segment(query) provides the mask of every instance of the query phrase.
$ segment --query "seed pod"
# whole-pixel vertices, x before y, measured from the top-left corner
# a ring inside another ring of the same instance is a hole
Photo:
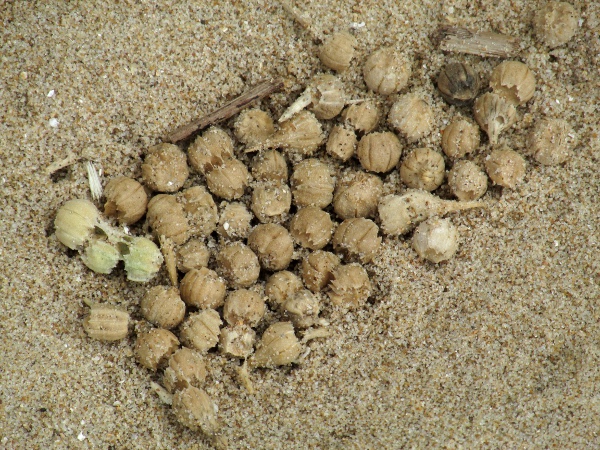
[[[294,202],[298,207],[313,206],[324,208],[330,204],[332,200],[335,183],[330,166],[322,162],[317,159],[311,158],[302,161],[295,166],[291,179],[292,191]]]
[[[258,153],[253,159],[251,169],[252,175],[256,181],[268,181],[285,183],[288,179],[288,169],[286,161],[283,155],[279,152],[275,150],[268,150]]]
[[[313,250],[317,250],[322,248],[329,243],[334,229],[334,225],[328,213],[316,207],[307,207],[299,210],[293,217],[289,226],[291,235],[297,243],[306,248]]]
[[[243,194],[248,184],[250,175],[245,164],[235,158],[224,161],[222,165],[213,168],[206,176],[206,182],[210,191],[215,195],[226,200],[239,199]]]
[[[76,249],[84,245],[93,234],[96,227],[100,220],[100,213],[92,202],[81,199],[69,200],[62,206],[58,210],[54,223],[55,227],[55,233],[58,240],[70,249]]]
[[[256,108],[254,109],[244,110],[239,115],[234,124],[234,134],[239,141],[246,145],[255,145],[266,141],[275,131],[274,123],[271,117],[264,111]]]
[[[471,201],[476,200],[483,196],[487,189],[487,176],[477,165],[470,161],[462,160],[455,163],[448,175],[448,184],[453,194],[461,201]]]
[[[345,109],[342,114],[344,121],[352,127],[359,133],[370,133],[376,128],[379,123],[381,114],[379,108],[374,100],[366,100],[359,103],[354,103]]]
[[[357,42],[356,38],[349,33],[344,31],[340,32],[336,32],[323,43],[319,50],[319,57],[322,63],[327,67],[341,73],[347,70],[354,55]]]
[[[193,269],[200,269],[208,266],[208,262],[210,257],[210,252],[204,242],[198,239],[192,239],[186,243],[177,250],[177,269],[182,272],[186,273]]]
[[[333,253],[320,250],[311,253],[302,260],[301,272],[304,283],[312,292],[320,292],[332,279],[334,270],[340,265],[340,258]]]
[[[145,185],[154,191],[171,193],[179,190],[183,186],[189,175],[186,154],[175,145],[166,143],[162,143],[148,148],[148,154],[142,166],[142,177]]]
[[[185,345],[193,348],[201,352],[204,352],[217,345],[219,338],[222,322],[218,312],[213,309],[205,309],[197,313],[189,315],[183,323],[181,328],[180,335],[181,342]]]
[[[333,237],[333,245],[336,252],[343,253],[346,258],[352,259],[356,258],[363,263],[367,263],[371,261],[378,252],[381,244],[381,237],[378,236],[378,227],[373,221],[363,218],[351,218],[343,221],[338,227]]]
[[[228,324],[232,326],[243,325],[247,325],[251,327],[256,327],[265,314],[266,310],[265,302],[260,295],[255,292],[245,289],[237,289],[229,293],[226,298],[223,310],[223,317]]]
[[[217,271],[229,282],[231,287],[235,288],[242,287],[248,287],[255,283],[260,273],[260,265],[256,254],[247,246],[240,242],[233,242],[222,246],[216,257],[217,267]]]
[[[477,122],[480,126],[488,135],[489,139],[492,144],[496,144],[500,133],[509,128],[516,122],[516,109],[509,101],[494,93],[486,93],[476,99],[474,107],[474,116]]]
[[[529,68],[524,64],[518,61],[504,61],[493,70],[490,77],[490,86],[495,94],[499,95],[507,100],[515,106],[523,105],[533,97],[535,89],[535,77]]]
[[[233,142],[230,136],[222,129],[213,126],[195,139],[188,149],[188,156],[190,164],[197,172],[205,175],[215,168],[223,165],[225,161],[234,158],[234,153]]]
[[[113,244],[93,236],[88,242],[81,257],[84,264],[96,273],[109,274],[116,266],[122,257],[118,249]]]
[[[299,154],[303,156],[309,156],[317,150],[324,140],[324,136],[320,122],[313,113],[303,110],[294,115],[291,119],[283,122],[278,130],[262,144],[247,148],[246,152],[261,150],[272,148],[283,148]]]
[[[371,283],[365,269],[359,264],[339,265],[333,272],[328,295],[332,303],[335,305],[350,309],[354,309],[365,304],[371,292]]]
[[[398,92],[406,86],[411,73],[411,68],[409,63],[400,53],[389,47],[385,47],[376,51],[369,56],[363,69],[363,74],[365,82],[369,89],[383,95],[389,95],[393,93]]]
[[[303,288],[302,282],[298,276],[291,272],[287,271],[279,271],[270,276],[267,281],[265,287],[265,293],[269,301],[270,306],[274,309],[279,309],[285,302],[289,298],[297,291]]]
[[[179,341],[173,333],[165,329],[160,328],[156,328],[144,333],[139,334],[134,349],[135,357],[139,364],[148,369],[154,371],[166,364],[170,357],[179,348]]]
[[[143,317],[150,322],[160,328],[171,329],[178,325],[183,321],[185,314],[185,303],[181,300],[178,289],[174,287],[156,286],[148,290],[141,302],[140,307],[140,311]]]
[[[218,448],[226,448],[225,440],[218,434],[220,427],[216,415],[216,409],[214,404],[208,395],[204,390],[190,386],[176,392],[173,397],[172,406],[173,411],[178,421],[183,425],[194,431],[200,431],[213,440],[214,445]]]
[[[144,237],[128,237],[118,246],[124,262],[124,268],[127,274],[127,279],[131,281],[142,282],[146,282],[153,278],[160,269],[163,262],[163,257],[159,248],[150,240]]]
[[[255,227],[248,237],[248,244],[255,253],[262,267],[267,270],[276,271],[285,269],[290,264],[293,254],[294,247],[292,239],[287,229],[278,224],[262,224]]]
[[[565,120],[559,119],[543,119],[538,121],[530,133],[528,139],[528,150],[535,160],[544,165],[556,165],[565,162],[569,157],[576,142],[575,136],[572,128]]]
[[[572,5],[566,2],[548,2],[536,11],[533,21],[534,30],[538,38],[550,48],[554,48],[563,45],[572,39],[578,28],[579,14]]]
[[[248,326],[244,325],[222,327],[219,342],[219,351],[223,354],[239,358],[247,358],[252,353],[256,337],[256,332]]]
[[[360,217],[370,217],[374,215],[383,190],[383,182],[378,176],[362,172],[355,172],[340,181],[335,191],[333,203],[335,212],[339,218],[346,219]]]
[[[202,309],[211,308],[216,309],[223,305],[226,292],[226,286],[224,280],[219,277],[216,272],[204,267],[199,269],[193,269],[186,273],[180,284],[180,294],[182,299],[187,305]]]
[[[329,74],[319,74],[312,79],[310,84],[300,97],[289,107],[285,111],[280,118],[279,122],[287,121],[297,113],[307,107],[310,107],[316,118],[325,120],[331,119],[339,114],[345,105],[345,95],[342,84],[338,78]]]
[[[398,138],[392,132],[378,132],[364,135],[358,143],[357,151],[357,155],[363,168],[369,171],[383,173],[387,172],[393,169],[399,161],[402,151],[402,147]]]
[[[516,152],[506,146],[502,148],[494,151],[486,158],[485,163],[486,171],[493,182],[501,186],[509,188],[513,188],[522,181],[525,175],[526,165],[525,159]]]
[[[287,213],[291,207],[292,197],[291,189],[285,184],[277,182],[262,182],[255,185],[253,189],[251,204],[251,208],[258,220],[263,223],[275,220],[280,221]]]
[[[442,184],[445,174],[445,165],[443,157],[440,153],[428,148],[417,148],[408,155],[401,164],[400,171],[400,177],[403,183],[410,188],[432,191],[436,189]]]
[[[148,197],[142,185],[137,181],[131,178],[123,176],[119,176],[110,180],[103,191],[106,198],[106,202],[104,206],[104,213],[110,217],[116,217],[119,222],[123,224],[132,224],[138,221],[146,212]]]
[[[355,132],[341,125],[335,125],[332,129],[329,135],[326,146],[326,150],[328,154],[341,160],[346,161],[351,158],[355,151],[357,143]]]
[[[443,67],[437,79],[437,85],[443,98],[450,104],[461,105],[467,104],[474,100],[478,93],[480,88],[480,79],[478,74],[472,67],[467,64],[458,62],[453,62]]]
[[[319,299],[310,291],[306,289],[300,289],[284,303],[283,308],[287,317],[291,320],[295,327],[300,328],[309,328],[317,322],[320,309]]]
[[[477,149],[480,143],[479,128],[477,125],[473,124],[468,121],[463,119],[459,119],[454,121],[443,130],[442,140],[441,144],[444,152],[448,157],[455,158],[461,158]]]
[[[89,314],[83,321],[83,327],[85,331],[91,338],[104,341],[116,341],[124,338],[128,336],[129,315],[127,312],[112,305],[92,304]]]
[[[190,229],[188,221],[182,205],[174,195],[162,194],[158,194],[153,197],[148,204],[148,210],[146,220],[154,235],[158,238],[164,236],[170,239],[176,244],[183,244],[188,238],[190,233]]]
[[[388,121],[392,127],[405,136],[409,143],[414,142],[429,134],[432,130],[434,119],[433,111],[429,105],[416,94],[406,94],[399,98],[393,105],[388,115]]]
[[[293,325],[289,322],[278,322],[268,327],[265,331],[258,345],[255,353],[249,362],[251,367],[271,367],[290,364],[298,360],[302,352],[302,347],[294,333]]]
[[[431,262],[436,263],[450,259],[456,252],[458,248],[458,230],[448,219],[434,218],[430,218],[418,226],[413,234],[412,243],[413,248],[421,258],[426,259]]]
[[[179,349],[169,358],[168,367],[164,370],[163,379],[163,384],[169,393],[173,393],[191,386],[199,387],[205,381],[207,373],[206,366],[200,354],[190,348],[184,347]]]
[[[235,202],[227,203],[224,209],[222,210],[217,231],[221,237],[233,240],[236,239],[245,239],[249,234],[251,225],[250,223],[253,217],[244,204]]]
[[[196,236],[205,237],[209,235],[215,230],[218,219],[218,213],[217,208],[212,196],[204,186],[195,186],[185,190],[179,197],[188,222],[190,226],[190,233]]]

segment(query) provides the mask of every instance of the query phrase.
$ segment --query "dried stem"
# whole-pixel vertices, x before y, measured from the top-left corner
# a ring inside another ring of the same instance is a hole
[[[475,32],[462,27],[448,26],[443,26],[438,29],[434,39],[438,44],[439,48],[444,51],[473,54],[485,57],[499,57],[503,58],[516,55],[519,50],[519,39],[501,34],[487,31],[481,32]]]

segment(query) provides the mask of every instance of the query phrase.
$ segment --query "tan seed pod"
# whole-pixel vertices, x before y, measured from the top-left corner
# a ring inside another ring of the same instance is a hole
[[[83,327],[85,331],[91,338],[103,341],[114,341],[123,339],[128,336],[129,315],[127,312],[112,305],[92,304],[89,314],[83,321]]]
[[[461,201],[472,201],[481,198],[485,193],[487,189],[487,176],[475,163],[466,160],[462,160],[456,162],[448,174],[448,184],[453,194]]]
[[[339,114],[345,105],[345,95],[341,81],[336,77],[330,74],[319,74],[314,77],[309,85],[300,97],[292,103],[280,117],[279,122],[287,121],[304,108],[309,107],[317,118],[325,120],[331,119]]]
[[[260,272],[260,265],[257,255],[246,245],[240,242],[233,242],[221,246],[221,248],[216,257],[217,266],[217,270],[228,282],[232,288],[248,287],[255,283],[259,276]]]
[[[211,399],[205,391],[193,386],[189,386],[176,392],[173,397],[172,408],[175,416],[180,423],[194,431],[200,431],[211,439],[216,448],[227,448],[226,440],[219,433],[220,426],[217,420],[216,413],[216,407]]]
[[[183,186],[189,175],[186,154],[174,144],[162,143],[148,148],[148,154],[144,162],[141,167],[142,171],[142,178],[145,185],[154,191],[171,193],[179,190]]]
[[[280,148],[287,149],[293,153],[297,153],[303,156],[308,156],[318,149],[323,142],[325,137],[323,133],[321,124],[314,114],[303,109],[297,113],[290,119],[283,122],[275,133],[263,143],[258,145],[247,148],[245,152],[249,152],[271,148]]]
[[[486,158],[485,163],[486,172],[490,178],[495,184],[512,189],[524,179],[526,168],[526,163],[524,158],[516,152],[506,146],[502,148],[495,150]]]
[[[138,221],[146,212],[148,197],[142,185],[137,181],[131,178],[123,176],[119,176],[110,180],[104,188],[104,194],[106,198],[104,209],[105,214],[110,217],[116,217],[119,222],[123,224],[132,224]]]
[[[219,341],[219,351],[223,354],[238,358],[247,358],[252,353],[256,337],[256,332],[248,326],[244,325],[238,325],[234,326],[228,326],[221,329],[221,333]]]
[[[206,182],[210,191],[215,195],[226,200],[231,200],[240,198],[244,193],[245,189],[248,185],[250,176],[246,165],[237,159],[232,158],[224,161],[222,165],[214,168],[206,175]]]
[[[285,183],[288,179],[288,167],[284,156],[276,150],[268,150],[259,153],[252,159],[251,169],[252,175],[256,181],[268,181]]]
[[[334,210],[338,217],[342,219],[346,219],[360,217],[371,217],[375,214],[379,200],[382,194],[383,188],[383,182],[377,175],[360,172],[355,172],[347,176],[339,182],[336,188],[333,202]]]
[[[177,257],[175,251],[175,245],[172,240],[164,236],[160,236],[159,241],[161,253],[163,257],[167,274],[171,283],[171,285],[177,287],[179,282],[179,279],[177,271]]]
[[[369,133],[376,129],[379,123],[381,117],[381,113],[379,108],[374,100],[366,100],[359,103],[355,103],[349,106],[343,111],[342,116],[343,120],[353,128],[357,133]]]
[[[292,198],[291,188],[285,184],[277,182],[262,182],[256,184],[253,189],[251,203],[251,208],[258,220],[263,223],[273,221],[280,221],[285,217],[291,206]]]
[[[341,160],[342,161],[346,161],[351,158],[355,151],[357,144],[357,139],[354,131],[342,125],[335,125],[329,134],[326,146],[326,150],[328,154]]]
[[[163,261],[163,257],[159,248],[150,240],[144,237],[136,237],[126,236],[118,245],[124,264],[124,268],[127,274],[127,279],[131,281],[142,282],[146,282],[153,278],[158,272],[162,266]]]
[[[217,231],[221,237],[233,240],[238,239],[245,239],[249,234],[251,226],[251,221],[253,217],[244,204],[235,202],[227,203],[223,210],[222,210]]]
[[[283,308],[285,314],[292,322],[296,328],[307,328],[312,326],[317,323],[320,310],[320,306],[319,299],[310,291],[306,289],[300,289],[284,303]]]
[[[576,140],[574,132],[570,125],[565,120],[559,119],[543,119],[538,121],[530,133],[528,139],[528,151],[534,158],[538,162],[545,165],[556,165],[565,162],[569,157],[573,148],[576,144]]]
[[[433,128],[434,118],[433,112],[429,104],[418,96],[418,94],[410,93],[402,96],[394,103],[388,115],[388,121],[393,128],[406,137],[407,141],[410,143],[414,142],[430,134]]]
[[[163,384],[169,393],[174,393],[179,390],[192,386],[198,387],[204,383],[207,373],[206,366],[201,355],[193,349],[185,347],[179,349],[169,358],[168,365],[164,370],[163,379]]]
[[[275,131],[273,119],[266,112],[256,108],[242,111],[239,115],[234,124],[234,134],[239,141],[246,145],[255,145],[265,142]]]
[[[233,142],[230,136],[224,130],[213,126],[195,139],[188,149],[188,157],[190,164],[195,171],[205,175],[217,167],[221,166],[228,160],[234,158],[234,151]]]
[[[100,221],[100,213],[94,204],[88,200],[78,199],[68,201],[62,206],[58,210],[54,223],[55,227],[55,233],[58,240],[70,249],[76,249],[84,245],[94,234],[95,229]]]
[[[338,227],[333,237],[333,244],[335,251],[343,254],[347,259],[357,259],[363,263],[368,263],[375,257],[379,250],[381,243],[381,237],[378,236],[378,227],[373,221],[363,218],[351,218],[343,221]]]
[[[550,48],[554,48],[563,45],[572,39],[578,28],[579,14],[572,5],[566,2],[557,2],[549,2],[537,9],[533,20],[534,30],[538,38]]]
[[[400,168],[400,177],[403,183],[410,188],[432,191],[438,188],[443,182],[445,175],[445,163],[443,157],[440,153],[428,148],[417,148],[410,153],[403,161]]]
[[[413,235],[412,242],[413,248],[421,258],[427,259],[429,262],[437,263],[448,260],[455,254],[458,248],[458,239],[459,237],[457,228],[451,223],[449,219],[435,218],[430,218],[420,224],[416,229]]]
[[[354,55],[357,42],[356,38],[349,33],[344,31],[340,32],[337,32],[330,36],[321,46],[319,50],[319,57],[322,63],[327,67],[341,73],[347,70]]]
[[[287,229],[278,224],[260,224],[255,227],[248,237],[248,244],[255,253],[262,267],[267,270],[276,271],[286,269],[292,260],[294,246],[292,239]]]
[[[180,297],[178,289],[174,287],[156,286],[149,289],[140,304],[140,311],[143,317],[150,322],[160,328],[171,329],[177,326],[183,321],[185,314],[185,304]]]
[[[190,228],[190,233],[195,236],[206,237],[215,231],[218,219],[218,211],[212,195],[208,192],[204,186],[194,186],[182,192],[179,199],[187,218]]]
[[[226,286],[224,280],[219,277],[216,272],[205,267],[198,269],[192,269],[186,273],[180,284],[180,294],[182,299],[187,305],[202,309],[211,308],[216,309],[223,305],[226,293]]]
[[[256,327],[265,314],[266,310],[265,302],[261,296],[255,292],[245,289],[237,289],[229,293],[226,298],[223,310],[223,317],[228,324],[232,326],[242,325],[243,324],[252,327]]]
[[[289,297],[299,290],[303,288],[302,282],[298,276],[291,272],[287,271],[280,271],[271,275],[268,279],[265,286],[265,293],[267,296],[270,306],[274,309],[279,309]]]
[[[524,104],[533,97],[536,83],[535,78],[531,70],[524,64],[518,61],[504,61],[493,70],[490,76],[490,86],[494,92],[507,100],[515,106]]]
[[[503,131],[509,129],[516,121],[516,109],[512,103],[500,96],[494,93],[486,93],[476,99],[474,106],[474,116],[477,122],[480,126],[488,135],[490,141],[493,145],[497,143],[499,134]]]
[[[398,138],[392,132],[377,132],[364,135],[359,142],[357,148],[357,155],[362,167],[366,170],[374,172],[383,173],[390,171],[395,167],[399,160],[402,153],[402,146]]]
[[[298,207],[313,206],[324,208],[331,203],[335,186],[335,180],[332,175],[332,168],[325,163],[313,158],[302,161],[295,166],[291,179],[292,191],[294,202]]]
[[[200,352],[204,352],[217,345],[219,338],[222,322],[218,312],[213,309],[205,309],[199,312],[189,315],[182,324],[180,334],[181,342],[185,345],[193,348]]]
[[[306,207],[300,209],[292,218],[289,227],[291,235],[295,241],[303,247],[313,250],[317,250],[322,248],[328,244],[331,239],[334,229],[334,225],[328,213],[316,207]]]
[[[298,360],[302,352],[302,346],[295,335],[292,323],[288,322],[277,322],[268,327],[257,346],[256,352],[249,361],[250,367],[271,367],[290,364]]]
[[[117,247],[113,244],[97,237],[92,237],[87,243],[83,252],[81,255],[82,262],[90,269],[97,273],[108,274],[114,269],[122,257]]]
[[[302,260],[301,271],[304,284],[313,292],[320,292],[332,279],[334,270],[339,266],[341,262],[339,257],[332,253],[320,250],[311,253]]]
[[[170,357],[179,347],[179,341],[173,333],[163,328],[155,328],[148,332],[140,333],[137,338],[134,350],[135,357],[139,364],[148,369],[154,371],[166,364]]]
[[[180,247],[177,252],[177,269],[182,272],[186,273],[193,269],[199,269],[207,267],[210,257],[210,252],[204,242],[198,239],[191,239]]]
[[[146,220],[152,231],[156,237],[164,236],[170,239],[176,244],[181,244],[188,240],[190,232],[189,224],[185,213],[182,204],[178,202],[176,196],[167,194],[158,194],[153,197],[148,204],[148,210]]]
[[[333,272],[328,293],[331,302],[335,305],[350,309],[354,309],[364,305],[370,295],[372,286],[366,271],[360,264],[349,264],[347,265],[339,265]]]
[[[443,67],[437,79],[437,85],[443,98],[450,104],[461,105],[467,104],[474,100],[478,93],[480,88],[480,78],[476,71],[468,64],[457,62],[452,62]]]
[[[389,95],[403,89],[407,84],[412,72],[409,61],[393,48],[385,47],[376,51],[369,56],[363,68],[363,74],[365,82],[369,89],[383,95]]]
[[[444,152],[448,157],[455,158],[461,158],[477,149],[480,143],[479,127],[464,119],[459,119],[454,121],[443,130],[442,140],[441,144]]]

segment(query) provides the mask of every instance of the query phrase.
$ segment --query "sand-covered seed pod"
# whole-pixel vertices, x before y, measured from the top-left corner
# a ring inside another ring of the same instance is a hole
[[[177,146],[173,144],[163,143],[148,148],[148,153],[141,167],[143,180],[145,185],[154,191],[171,193],[177,191],[183,186],[189,175],[189,170],[187,164],[187,158],[184,152]]]
[[[257,108],[242,111],[239,115],[234,124],[234,134],[239,141],[246,145],[255,145],[266,141],[275,131],[273,119],[270,117],[268,113]]]
[[[459,119],[454,121],[443,130],[442,140],[441,145],[444,152],[449,158],[461,158],[477,149],[480,143],[479,128],[478,126],[464,119]]]
[[[199,185],[187,189],[183,191],[179,198],[188,221],[190,228],[190,233],[195,236],[206,237],[215,231],[218,219],[218,211],[212,195],[208,192],[204,186]]]
[[[148,204],[148,210],[146,220],[154,235],[158,238],[164,236],[170,239],[176,244],[182,244],[189,238],[190,232],[190,226],[182,204],[178,202],[176,196],[168,194],[158,194],[153,197]]]
[[[292,238],[286,228],[278,224],[261,224],[256,226],[250,234],[248,238],[248,244],[255,253],[262,267],[267,270],[276,271],[286,269],[292,260],[294,246]]]
[[[332,279],[334,270],[339,266],[341,262],[338,256],[330,252],[319,250],[312,252],[302,260],[301,271],[303,281],[307,288],[316,293],[322,290]]]
[[[245,164],[235,158],[231,158],[223,162],[223,164],[213,168],[210,172],[206,174],[206,182],[209,190],[215,195],[226,200],[231,200],[240,198],[244,193],[245,189],[248,185],[250,177],[248,170]]]
[[[56,236],[58,240],[70,249],[76,249],[83,246],[94,234],[96,226],[100,223],[100,213],[94,204],[88,200],[80,199],[75,199],[68,201],[59,208],[54,223]]]
[[[445,164],[443,156],[440,153],[429,148],[417,148],[410,153],[403,161],[400,168],[400,177],[403,183],[410,188],[432,191],[438,188],[443,182],[445,175]]]
[[[538,162],[545,165],[556,165],[565,162],[569,157],[576,142],[576,138],[573,130],[569,124],[564,119],[542,119],[535,124],[528,137],[528,151],[533,157]]]
[[[217,167],[223,165],[225,161],[234,157],[234,152],[233,141],[229,135],[225,131],[220,128],[213,126],[195,139],[188,149],[188,157],[190,164],[195,171],[205,175]]]
[[[343,178],[338,184],[336,188],[333,200],[334,211],[339,218],[346,219],[360,217],[371,217],[376,213],[378,203],[383,191],[383,182],[377,175],[360,172],[354,172]]]
[[[436,218],[430,218],[418,226],[413,234],[412,243],[413,248],[420,257],[434,263],[438,263],[450,259],[456,252],[458,248],[458,230],[448,219]]]
[[[83,321],[83,327],[85,331],[91,338],[103,341],[114,341],[124,339],[128,334],[128,328],[130,317],[127,312],[115,306],[100,304],[92,304],[88,315]]]
[[[343,161],[346,161],[352,157],[355,152],[357,144],[357,138],[354,131],[343,125],[335,125],[330,132],[326,145],[326,150],[328,154]]]
[[[372,286],[366,271],[361,265],[355,263],[346,265],[339,265],[333,272],[328,295],[332,304],[349,309],[355,309],[365,304],[371,292]]]
[[[300,289],[283,304],[283,309],[287,318],[289,318],[296,328],[309,328],[317,322],[320,309],[320,303],[318,298],[310,291],[306,289]]]
[[[351,218],[343,221],[338,227],[333,237],[333,246],[336,252],[342,253],[347,259],[357,259],[363,263],[369,263],[377,254],[381,245],[381,237],[378,236],[378,227],[373,221],[363,218]]]
[[[154,371],[166,364],[171,355],[179,348],[179,341],[173,333],[163,328],[154,328],[147,332],[140,333],[137,338],[134,350],[135,357],[139,364],[148,369]]]
[[[550,48],[554,48],[563,45],[572,39],[578,28],[579,14],[573,6],[566,2],[558,2],[554,1],[547,3],[541,7],[537,8],[533,20],[534,31],[539,39]]]
[[[339,114],[345,105],[346,98],[342,83],[338,78],[330,74],[319,74],[312,79],[309,85],[300,97],[290,105],[282,115],[278,122],[287,121],[297,113],[307,107],[309,107],[317,118],[324,120],[331,119]]]
[[[424,100],[420,98],[418,94],[410,93],[402,96],[393,104],[388,115],[388,121],[392,127],[405,137],[410,144],[430,134],[433,128],[434,118],[433,111],[428,103]]]
[[[371,133],[377,126],[381,117],[381,111],[374,100],[366,100],[359,103],[355,103],[347,107],[342,113],[342,119],[358,133]]]
[[[247,148],[246,151],[249,152],[274,148],[281,148],[289,150],[290,152],[297,153],[303,156],[308,156],[315,152],[323,142],[325,138],[321,124],[314,114],[306,110],[302,110],[295,114],[290,119],[283,122],[275,133],[263,143]]]
[[[221,334],[219,340],[219,349],[220,353],[237,358],[247,358],[252,353],[256,337],[256,332],[250,327],[246,325],[238,325],[234,326],[228,326],[221,329]]]
[[[497,94],[493,93],[486,93],[476,99],[474,106],[474,117],[479,125],[488,135],[490,143],[495,144],[498,142],[498,137],[501,132],[510,128],[515,123],[517,118],[515,106],[509,101]]]
[[[288,167],[284,156],[278,150],[266,150],[257,154],[253,159],[251,165],[251,172],[254,179],[258,181],[265,181],[286,183],[288,179]]]
[[[174,393],[179,390],[192,386],[199,387],[204,383],[207,373],[206,366],[201,355],[196,351],[190,348],[182,347],[172,354],[168,361],[168,366],[165,368],[163,376],[163,384],[169,393]]]
[[[238,289],[228,293],[223,309],[223,317],[230,326],[245,325],[252,327],[256,327],[263,317],[266,311],[266,307],[265,302],[261,296],[256,292],[245,289]]]
[[[464,105],[474,100],[478,93],[480,88],[480,78],[476,71],[468,64],[457,62],[452,62],[443,67],[437,79],[437,85],[443,98],[450,104],[460,105]]]
[[[232,240],[241,239],[245,239],[249,234],[251,226],[252,215],[243,203],[233,202],[226,204],[221,213],[217,230],[218,233],[221,237]]]
[[[402,146],[396,135],[390,132],[377,132],[364,135],[360,140],[357,147],[357,155],[362,167],[366,170],[374,172],[383,173],[390,171],[395,167],[399,160],[402,153]]]
[[[456,162],[448,174],[448,185],[453,194],[461,201],[472,201],[481,198],[487,190],[487,185],[488,181],[487,176],[475,163],[466,160],[462,160]]]
[[[291,235],[295,241],[303,247],[313,250],[317,250],[322,248],[328,244],[331,239],[334,229],[334,225],[329,214],[317,207],[306,207],[300,209],[291,219],[289,227]]]
[[[300,278],[292,272],[284,270],[284,271],[275,272],[268,279],[265,286],[265,292],[270,306],[275,310],[279,309],[284,304],[286,300],[296,292],[304,287]]]
[[[146,282],[153,278],[161,268],[164,259],[160,250],[154,242],[144,237],[136,237],[126,236],[118,245],[124,264],[124,268],[127,274],[127,279],[131,281],[142,282]]]
[[[108,274],[114,269],[122,258],[122,256],[117,247],[112,243],[98,237],[94,236],[87,243],[81,255],[82,262],[90,269],[97,273]]]
[[[357,42],[356,38],[348,32],[342,31],[333,34],[321,45],[318,56],[323,64],[327,67],[341,73],[347,70],[354,55]]]
[[[491,154],[486,157],[485,166],[487,174],[494,183],[503,187],[514,188],[523,180],[526,170],[526,161],[521,155],[506,146],[499,149],[494,150]]]
[[[283,365],[287,365],[297,361],[301,354],[303,349],[301,344],[295,335],[292,323],[288,322],[277,322],[267,328],[258,344],[254,355],[250,358],[249,363],[251,367],[273,367]]]
[[[235,288],[244,287],[248,287],[255,283],[259,276],[260,272],[260,265],[257,255],[246,245],[240,242],[233,242],[222,245],[216,256],[217,270],[219,274],[225,278],[231,287]]]
[[[214,271],[205,267],[198,269],[193,269],[187,272],[180,284],[180,294],[182,299],[187,305],[202,309],[211,308],[216,309],[223,305],[226,293],[226,285],[223,279]]]
[[[263,223],[273,221],[281,221],[290,210],[292,199],[292,193],[290,188],[287,184],[278,182],[259,182],[253,188],[251,203],[251,209],[258,220]]]
[[[335,180],[333,176],[333,170],[329,165],[314,158],[310,158],[299,162],[295,167],[291,179],[292,192],[294,202],[298,207],[313,206],[324,208],[330,204],[333,198],[333,193],[335,186]]]
[[[193,269],[199,269],[207,267],[210,257],[210,251],[204,242],[199,239],[191,239],[181,246],[177,251],[177,269],[182,272],[186,273]]]
[[[195,349],[200,352],[204,352],[217,345],[219,338],[222,321],[218,312],[213,309],[205,309],[199,312],[189,315],[182,324],[179,335],[182,343],[187,346]]]
[[[171,329],[177,326],[183,321],[185,314],[185,304],[180,297],[178,289],[174,287],[158,286],[154,286],[147,291],[140,304],[140,311],[143,317],[150,322],[160,328]]]
[[[176,392],[173,397],[172,404],[172,408],[175,416],[180,423],[194,431],[200,431],[212,440],[214,447],[223,449],[228,447],[225,439],[219,435],[220,425],[217,420],[215,404],[204,390],[198,388],[193,386],[189,386]]]
[[[383,95],[389,95],[403,89],[407,84],[412,72],[409,61],[400,53],[394,49],[389,47],[384,47],[376,51],[369,56],[363,68],[363,74],[365,82],[369,89]]]
[[[534,75],[527,65],[518,61],[505,61],[494,68],[490,76],[490,86],[495,94],[498,94],[516,106],[524,104],[533,97],[536,84]]]
[[[119,176],[109,180],[104,189],[104,193],[106,200],[104,207],[104,213],[110,217],[116,217],[120,223],[129,225],[134,223],[141,219],[146,212],[148,200],[148,197],[144,188],[139,182],[131,178],[123,176]]]

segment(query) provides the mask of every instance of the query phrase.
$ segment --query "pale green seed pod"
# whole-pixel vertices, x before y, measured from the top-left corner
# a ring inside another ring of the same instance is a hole
[[[99,222],[100,213],[93,203],[87,200],[81,199],[75,199],[67,202],[58,210],[55,220],[55,233],[58,240],[70,249],[75,249],[82,246],[93,234],[96,226]]]
[[[163,262],[163,257],[158,247],[149,239],[142,237],[127,237],[120,245],[121,252],[125,265],[128,280],[140,282],[148,282],[160,269]]]
[[[118,249],[110,243],[106,241],[94,238],[88,243],[82,256],[83,263],[89,268],[95,272],[103,274],[109,274],[122,258]]]

